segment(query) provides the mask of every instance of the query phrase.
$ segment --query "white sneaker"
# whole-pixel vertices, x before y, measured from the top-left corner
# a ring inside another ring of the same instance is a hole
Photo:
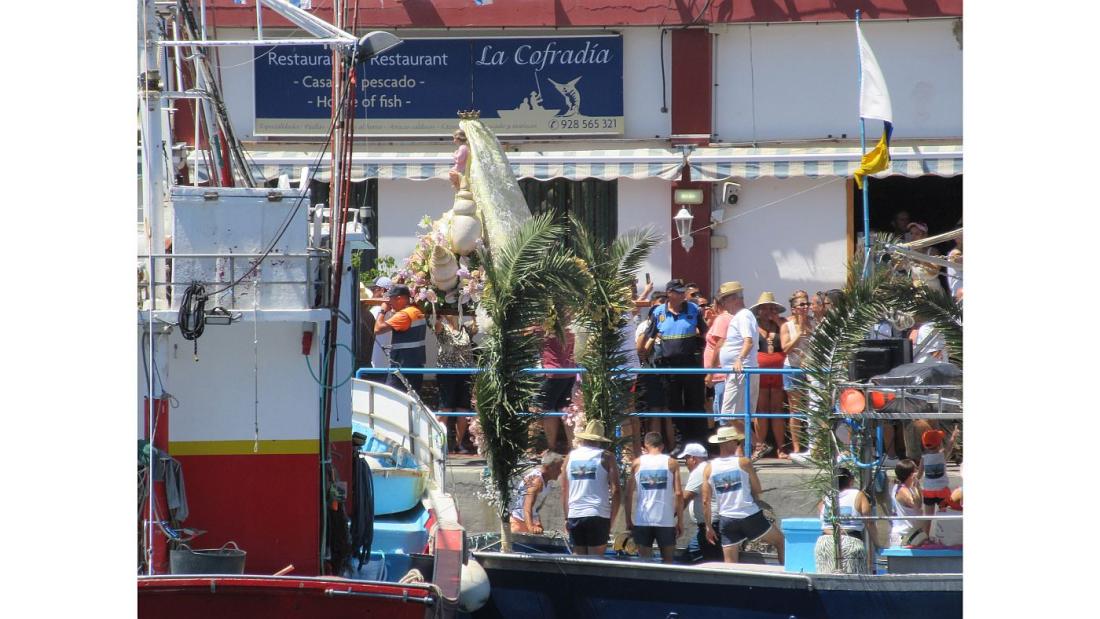
[[[804,466],[809,464],[810,458],[810,454],[809,450],[801,452],[791,452],[789,455],[790,460],[796,463]]]

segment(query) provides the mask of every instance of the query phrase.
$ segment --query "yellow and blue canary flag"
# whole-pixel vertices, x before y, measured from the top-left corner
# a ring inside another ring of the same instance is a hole
[[[863,35],[861,27],[857,20],[856,28],[861,64],[860,95],[860,119],[877,119],[883,121],[883,134],[876,146],[862,157],[860,168],[853,173],[858,187],[862,189],[864,176],[886,170],[890,166],[889,143],[893,131],[892,118],[892,106],[885,79],[873,52]]]

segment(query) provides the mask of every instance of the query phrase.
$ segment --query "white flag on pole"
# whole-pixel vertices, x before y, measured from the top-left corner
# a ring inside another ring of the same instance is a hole
[[[877,119],[892,123],[892,106],[885,79],[872,50],[865,39],[858,21],[856,27],[862,68],[860,94],[860,117],[867,119]]]

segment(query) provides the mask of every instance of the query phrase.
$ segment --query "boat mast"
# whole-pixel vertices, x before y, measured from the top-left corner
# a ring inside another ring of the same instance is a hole
[[[328,488],[336,481],[335,468],[332,463],[329,436],[336,364],[337,340],[342,290],[344,241],[346,230],[344,213],[348,186],[346,159],[350,160],[352,146],[351,131],[354,120],[354,85],[346,82],[354,79],[355,64],[347,62],[347,49],[335,48],[332,53],[331,155],[329,197],[330,227],[329,242],[331,262],[330,297],[331,313],[326,330],[324,363],[322,376],[323,390],[319,433],[320,447],[321,537],[320,550],[322,571],[325,565],[324,558],[330,533],[327,526],[329,503]],[[343,32],[345,25],[346,2],[333,0],[333,25]]]
[[[154,315],[157,297],[157,283],[164,280],[164,263],[155,259],[164,249],[164,224],[165,166],[171,163],[163,159],[168,150],[163,135],[162,115],[163,111],[161,66],[158,19],[154,0],[142,0],[138,12],[139,39],[139,110],[141,127],[142,207],[147,242],[148,296],[148,320],[145,327],[149,331],[148,354],[151,363],[156,363],[156,337],[154,329]],[[154,474],[155,456],[150,448],[148,471],[148,484],[149,492],[145,555],[148,575],[154,573],[153,549],[156,524],[155,509]],[[155,372],[151,372],[147,386],[147,437],[151,448],[155,434],[155,418],[156,406],[154,390]]]

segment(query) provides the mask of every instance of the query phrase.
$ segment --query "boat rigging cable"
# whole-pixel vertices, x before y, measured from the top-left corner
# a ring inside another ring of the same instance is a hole
[[[245,279],[254,273],[261,263],[270,255],[293,221],[306,197],[306,193],[301,191],[303,187],[299,187],[300,195],[293,210],[287,216],[281,225],[276,235],[257,259],[253,262],[252,266],[238,278],[226,286],[213,292],[208,296],[216,296],[234,288]],[[311,173],[304,183],[304,187],[308,187],[312,183],[333,140],[334,130],[336,126],[336,117],[334,117],[329,127],[327,137],[313,165],[309,167]],[[347,103],[342,101],[341,108]]]
[[[226,108],[218,86],[206,60],[206,46],[200,46],[199,28],[188,0],[179,0],[178,5],[184,21],[185,30],[191,40],[196,42],[195,50],[202,49],[201,55],[196,59],[195,66],[196,73],[201,73],[209,95],[209,100],[215,108],[215,121],[225,139],[231,162],[236,168],[242,179],[247,187],[255,187],[255,182],[251,174],[251,170],[244,156],[242,147],[232,128]],[[216,148],[215,144],[211,143],[211,149]]]
[[[332,174],[330,193],[331,203],[330,244],[332,265],[330,286],[333,312],[327,326],[323,344],[328,352],[322,356],[321,377],[319,447],[321,472],[320,476],[322,500],[321,535],[319,555],[321,565],[325,566],[325,555],[328,548],[337,574],[342,568],[342,561],[348,558],[341,554],[336,537],[330,538],[327,515],[329,486],[338,484],[337,472],[331,461],[330,429],[333,404],[334,379],[339,310],[343,273],[343,254],[346,242],[346,223],[347,205],[350,194],[350,173],[355,133],[356,87],[356,67],[366,58],[360,59],[360,46],[355,46],[348,55],[340,56],[334,55],[332,68],[333,100],[339,102],[333,109],[329,139],[333,141]],[[348,3],[334,3],[333,11],[336,28],[343,28],[347,21],[349,8]],[[353,32],[358,28],[358,2],[351,20]],[[335,131],[340,131],[340,142],[335,142]]]

